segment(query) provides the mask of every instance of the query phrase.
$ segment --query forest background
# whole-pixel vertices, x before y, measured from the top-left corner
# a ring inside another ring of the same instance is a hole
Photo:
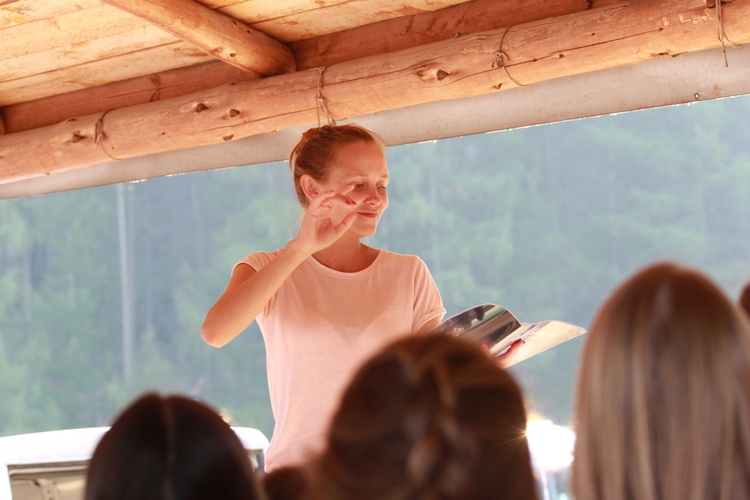
[[[526,322],[557,319],[588,327],[598,307],[615,285],[645,264],[666,258],[706,270],[733,299],[750,276],[750,96],[389,148],[391,204],[369,245],[419,255],[426,261],[440,289],[449,315],[483,302],[500,303]],[[285,162],[226,169],[0,202],[0,435],[106,424],[129,401],[145,390],[185,392],[229,413],[239,425],[257,427],[270,436],[273,423],[267,394],[263,340],[255,325],[220,350],[207,346],[198,335],[203,316],[224,288],[232,266],[249,252],[279,248],[290,238],[298,212]],[[563,425],[570,423],[577,361],[584,336],[522,363],[512,369],[521,382],[532,410]]]

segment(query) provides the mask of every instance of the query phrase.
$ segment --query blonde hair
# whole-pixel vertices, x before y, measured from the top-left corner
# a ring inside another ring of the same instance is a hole
[[[737,500],[750,498],[750,327],[747,320],[715,284],[699,272],[668,263],[661,263],[646,268],[623,283],[603,305],[594,321],[582,353],[575,409],[577,432],[572,479],[573,492],[577,500]]]
[[[314,463],[310,478],[314,478],[316,496],[328,500],[348,499],[369,500],[470,499],[503,498],[509,500],[532,500],[536,498],[528,444],[525,434],[526,414],[520,389],[510,374],[503,370],[477,346],[445,334],[426,334],[395,341],[362,366],[345,392],[330,427],[326,450]]]
[[[298,199],[303,208],[307,206],[308,200],[300,184],[300,180],[303,175],[309,175],[317,181],[323,182],[327,180],[330,165],[335,158],[336,146],[361,142],[376,144],[382,148],[384,145],[382,139],[374,133],[362,127],[352,124],[345,125],[327,125],[307,130],[290,154],[289,165]]]

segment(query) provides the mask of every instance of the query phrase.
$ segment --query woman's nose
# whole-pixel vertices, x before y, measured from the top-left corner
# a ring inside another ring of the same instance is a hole
[[[377,206],[381,204],[382,200],[377,188],[368,189],[367,194],[367,198],[366,196],[365,203],[373,206]]]

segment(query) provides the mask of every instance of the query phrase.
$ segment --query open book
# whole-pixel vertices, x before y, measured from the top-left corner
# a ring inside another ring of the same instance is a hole
[[[493,304],[481,304],[454,315],[442,322],[434,331],[440,333],[446,333],[476,341],[487,349],[492,356],[499,357],[506,353],[512,344],[519,339],[525,342],[512,357],[503,363],[506,367],[517,363],[586,332],[584,328],[560,321],[548,320],[537,323],[522,323],[509,311],[501,306]]]

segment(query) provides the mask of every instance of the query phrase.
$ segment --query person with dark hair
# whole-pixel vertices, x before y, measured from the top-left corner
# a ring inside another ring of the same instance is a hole
[[[267,473],[262,476],[262,486],[268,500],[303,500],[309,498],[307,471],[304,463],[300,465],[280,467],[273,470]]]
[[[487,499],[532,500],[537,498],[529,448],[525,433],[527,419],[521,390],[511,375],[477,345],[449,335],[431,334],[404,338],[393,342],[362,365],[347,388],[329,427],[324,451],[308,464],[306,499],[409,500],[483,500]]]
[[[748,282],[743,289],[740,295],[739,300],[739,304],[744,311],[750,316],[750,282]]]
[[[151,393],[139,398],[121,413],[97,445],[88,469],[84,500],[254,500],[262,498],[250,461],[239,439],[227,423],[211,408],[197,401],[179,395],[163,396]]]
[[[645,268],[621,284],[599,310],[588,335],[582,352],[575,407],[576,437],[572,477],[572,491],[576,500],[750,500],[750,325],[748,319],[712,281],[700,272],[670,263],[659,263]]]
[[[201,331],[204,341],[217,348],[227,343],[257,319],[265,342],[269,390],[275,425],[266,460],[266,470],[304,462],[308,456],[321,449],[325,429],[343,388],[358,364],[394,338],[430,330],[439,324],[445,312],[439,292],[424,262],[417,256],[394,253],[364,245],[361,239],[374,234],[379,221],[388,204],[388,170],[383,143],[376,135],[356,125],[326,126],[307,130],[289,158],[296,193],[304,212],[296,236],[281,249],[271,252],[255,252],[235,265],[225,290],[206,315]]]

